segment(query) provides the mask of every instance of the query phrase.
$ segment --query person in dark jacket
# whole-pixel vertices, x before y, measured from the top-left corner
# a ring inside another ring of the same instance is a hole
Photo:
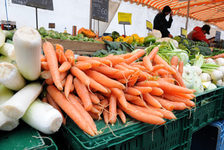
[[[205,24],[206,25],[204,25],[201,27],[196,26],[193,30],[194,31],[191,31],[188,35],[188,39],[196,41],[203,41],[209,44],[209,40],[207,39],[205,34],[210,34],[210,26]]]
[[[173,20],[172,17],[172,12],[170,7],[169,6],[165,6],[162,11],[162,12],[159,13],[155,16],[154,21],[154,26],[153,28],[160,31],[162,33],[162,37],[173,37],[168,30],[169,27],[170,29]],[[165,17],[170,14],[170,17],[168,21],[167,21]]]

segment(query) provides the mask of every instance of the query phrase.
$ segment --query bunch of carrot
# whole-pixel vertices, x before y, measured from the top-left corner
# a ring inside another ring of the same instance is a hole
[[[110,123],[115,124],[118,115],[124,124],[126,121],[125,113],[139,121],[151,124],[160,125],[165,123],[164,119],[176,119],[176,118],[172,111],[175,110],[182,110],[195,106],[194,102],[190,100],[195,97],[193,93],[195,91],[186,88],[182,82],[181,73],[181,62],[179,65],[179,70],[177,70],[175,65],[171,66],[167,63],[157,54],[158,48],[154,48],[149,55],[145,56],[145,50],[140,50],[135,53],[130,53],[119,55],[109,55],[103,58],[83,56],[79,56],[75,60],[74,53],[70,50],[64,51],[63,46],[56,44],[56,48],[50,43],[46,41],[43,45],[43,49],[45,56],[42,56],[41,60],[42,70],[43,70],[42,75],[48,85],[47,90],[47,98],[44,99],[57,109],[61,109],[84,131],[93,136],[97,134],[97,129],[93,120],[99,120],[103,118],[106,124]],[[144,56],[142,61],[136,62],[141,56]]]

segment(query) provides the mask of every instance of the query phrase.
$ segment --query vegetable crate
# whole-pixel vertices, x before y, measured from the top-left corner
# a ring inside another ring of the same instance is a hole
[[[103,121],[96,121],[97,129],[101,132],[99,135],[92,137],[86,134],[81,130],[69,119],[66,126],[64,126],[61,130],[62,135],[66,138],[68,149],[84,149],[93,150],[97,149],[120,150],[140,150],[144,149],[157,150],[164,150],[189,149],[190,145],[190,141],[189,140],[191,135],[192,125],[192,118],[189,118],[189,112],[190,111],[186,110],[181,112],[177,112],[176,115],[178,119],[174,121],[167,121],[166,125],[158,126],[137,122],[135,120],[128,118],[127,122],[124,126],[119,119],[114,126],[106,126]]]
[[[219,120],[217,119],[223,118],[222,113],[224,110],[224,104],[223,99],[224,87],[219,87],[219,88],[209,91],[202,93],[196,96],[196,108],[194,108],[193,113],[193,132],[194,132],[209,124],[214,121]]]
[[[10,132],[5,132],[1,131],[0,134],[0,144],[1,150],[19,150],[23,149],[36,150],[56,150],[58,149],[56,145],[53,140],[49,137],[42,138],[39,132],[36,130],[30,127],[24,123],[21,123],[16,129]]]

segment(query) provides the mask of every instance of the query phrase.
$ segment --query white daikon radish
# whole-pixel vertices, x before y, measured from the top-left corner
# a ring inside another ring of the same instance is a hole
[[[0,130],[6,131],[10,131],[17,127],[19,124],[19,120],[15,120],[7,116],[2,112],[0,110]]]
[[[25,86],[25,81],[24,79],[18,70],[16,66],[10,63],[6,62],[1,62],[0,65],[0,83],[7,87],[8,88],[12,90],[18,91],[19,90]]]
[[[22,27],[16,31],[13,37],[14,47],[15,45],[16,62],[21,73],[27,80],[36,80],[40,75],[41,67],[41,63],[40,59],[41,55],[41,37],[38,31],[33,28],[29,27]]]
[[[0,105],[7,101],[8,100],[13,96],[13,92],[12,91],[8,89],[4,86],[1,84],[0,85]]]
[[[31,83],[27,85],[26,86],[11,97],[10,99],[0,106],[1,111],[7,116],[11,118],[17,120],[15,119],[20,119],[25,113],[25,112],[28,108],[31,103],[37,98],[42,90],[42,87],[40,83]]]
[[[14,45],[9,43],[5,43],[0,49],[0,53],[8,57],[13,60],[15,60],[15,54]]]
[[[62,120],[63,120],[61,115],[59,111],[47,103],[45,103],[37,99],[32,103],[28,109],[25,114],[22,118],[24,122],[25,122],[34,128],[46,134],[50,134],[54,133],[59,130],[60,126],[61,128]]]

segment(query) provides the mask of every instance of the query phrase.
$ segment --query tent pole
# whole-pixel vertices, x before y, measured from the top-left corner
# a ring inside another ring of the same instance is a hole
[[[190,0],[188,0],[187,15],[185,28],[187,31],[188,27],[188,23],[189,15],[190,4]]]
[[[92,28],[92,0],[90,0],[90,14],[89,27],[90,31]]]

